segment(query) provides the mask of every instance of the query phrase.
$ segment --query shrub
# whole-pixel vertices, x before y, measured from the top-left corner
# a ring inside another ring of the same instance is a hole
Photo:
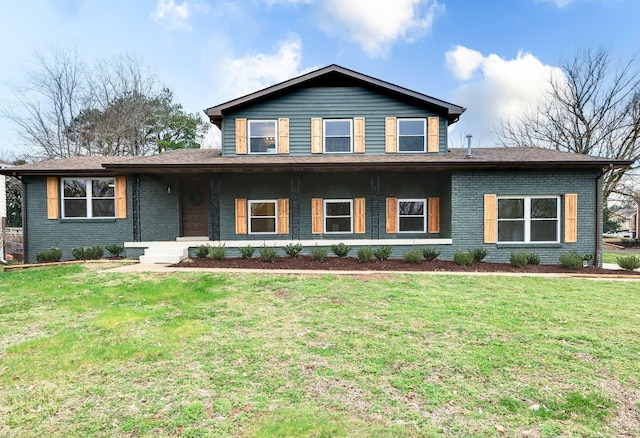
[[[80,247],[78,248],[72,248],[72,255],[75,260],[85,260],[85,258],[84,247]]]
[[[381,261],[387,260],[391,254],[392,250],[393,249],[389,246],[384,246],[379,248],[374,251],[375,258]]]
[[[533,265],[539,265],[540,263],[540,257],[538,254],[534,253],[529,253],[527,259],[527,263]]]
[[[209,256],[211,248],[209,245],[201,245],[197,247],[196,246],[195,253],[196,257],[201,258],[205,258]]]
[[[368,246],[365,246],[358,249],[357,254],[358,260],[363,263],[370,262],[374,257],[374,252],[372,248]]]
[[[422,259],[422,254],[420,250],[415,249],[405,252],[403,255],[403,259],[405,263],[408,263],[419,264]]]
[[[484,248],[480,247],[472,249],[469,251],[473,256],[473,261],[477,262],[481,262],[488,254],[488,250]]]
[[[327,248],[317,246],[312,247],[311,250],[311,256],[313,260],[314,261],[319,262],[323,262],[326,258],[328,252]]]
[[[94,260],[102,258],[103,254],[103,249],[99,246],[90,246],[86,247],[72,248],[72,256],[77,260]]]
[[[593,255],[591,254],[585,254],[584,256],[583,254],[582,260],[585,261],[589,262],[590,261],[593,259]]]
[[[269,247],[265,246],[261,247],[259,253],[260,251],[260,259],[264,262],[274,262],[278,257],[276,249],[273,247]]]
[[[511,265],[517,268],[521,268],[525,267],[528,263],[529,258],[530,254],[528,254],[525,252],[512,252],[510,255],[510,261]]]
[[[120,245],[114,244],[109,244],[105,246],[105,248],[109,254],[113,257],[119,257],[124,251],[125,247]]]
[[[569,269],[577,269],[583,266],[582,265],[583,257],[575,251],[571,251],[568,253],[560,255],[559,260],[562,267]]]
[[[422,255],[424,259],[428,261],[432,261],[436,259],[440,256],[441,252],[438,250],[434,248],[430,247],[427,247],[422,250]]]
[[[617,264],[622,268],[626,270],[631,271],[640,268],[640,255],[628,255],[622,256],[617,258]]]
[[[285,253],[291,257],[297,257],[301,252],[303,248],[304,247],[300,244],[289,244],[285,246],[284,245],[283,249]]]
[[[49,262],[56,262],[60,260],[62,256],[62,251],[57,248],[51,248],[40,253],[36,254],[36,260],[38,263]]]
[[[209,255],[215,260],[220,261],[224,259],[226,255],[226,249],[225,245],[221,245],[219,246],[215,246],[209,247]]]
[[[249,246],[239,248],[240,254],[242,259],[247,259],[252,257],[255,251],[255,248],[250,245],[247,245]]]
[[[474,259],[474,254],[470,252],[456,251],[454,254],[454,261],[456,265],[463,266],[469,266],[473,263]]]
[[[340,243],[336,245],[331,245],[331,250],[337,257],[342,258],[346,257],[350,251],[351,247],[342,243]]]

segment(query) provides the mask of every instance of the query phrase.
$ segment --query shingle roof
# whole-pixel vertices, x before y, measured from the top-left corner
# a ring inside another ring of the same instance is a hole
[[[94,173],[98,174],[108,172],[103,166],[106,162],[123,162],[133,157],[126,157],[116,156],[112,157],[96,156],[77,156],[75,157],[54,159],[2,169],[0,173],[21,175],[26,174],[55,174],[76,173],[79,171],[87,173]]]

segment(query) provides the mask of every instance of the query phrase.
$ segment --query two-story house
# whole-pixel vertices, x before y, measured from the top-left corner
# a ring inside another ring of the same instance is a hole
[[[536,148],[500,148],[448,149],[448,127],[461,117],[465,108],[337,66],[332,65],[205,110],[209,119],[222,130],[222,150],[179,150],[146,157],[80,157],[48,161],[12,168],[24,183],[25,257],[31,262],[37,253],[55,245],[70,259],[72,247],[125,242],[130,256],[142,255],[141,262],[176,261],[187,256],[189,249],[201,244],[226,245],[231,256],[243,245],[281,247],[291,242],[301,243],[307,252],[312,245],[326,246],[342,242],[355,247],[392,245],[395,258],[413,247],[437,246],[445,259],[451,259],[455,251],[478,247],[488,248],[488,260],[507,262],[512,251],[532,251],[540,255],[543,263],[557,263],[559,254],[570,250],[596,255],[600,252],[601,178],[605,169],[632,163]]]

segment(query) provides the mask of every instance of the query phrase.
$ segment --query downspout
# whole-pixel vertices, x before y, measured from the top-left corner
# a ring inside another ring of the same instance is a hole
[[[596,179],[596,220],[595,239],[596,243],[595,256],[595,266],[602,267],[602,211],[603,207],[602,190],[602,179],[614,165],[610,164],[608,169],[601,172]]]

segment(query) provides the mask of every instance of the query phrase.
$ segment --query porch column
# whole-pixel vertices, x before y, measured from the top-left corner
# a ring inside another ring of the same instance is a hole
[[[140,206],[140,188],[142,181],[142,176],[139,174],[134,174],[133,177],[132,192],[132,196],[133,236],[133,240],[137,242],[141,242],[141,229]]]
[[[220,241],[220,179],[218,174],[212,174],[210,181],[210,207],[209,205],[210,227],[209,234],[212,240],[216,241]]]
[[[371,208],[371,239],[379,239],[379,219],[380,199],[379,195],[380,187],[380,177],[379,173],[375,173],[371,175],[371,198],[370,202]]]
[[[299,175],[291,175],[290,179],[291,187],[290,202],[290,206],[291,236],[292,240],[300,240],[300,179]]]

